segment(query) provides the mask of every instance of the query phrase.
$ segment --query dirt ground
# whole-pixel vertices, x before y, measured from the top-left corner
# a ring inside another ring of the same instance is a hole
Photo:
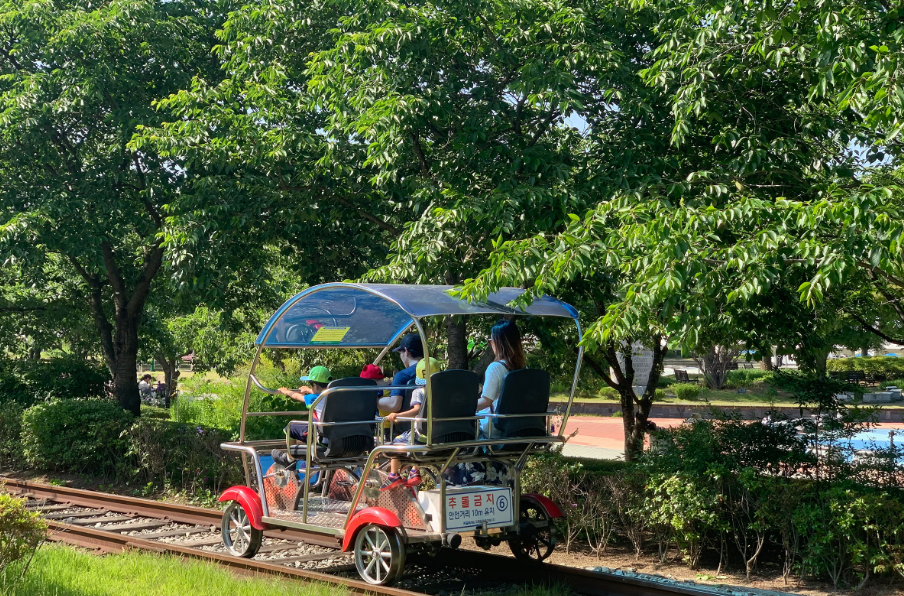
[[[618,545],[610,545],[599,558],[585,545],[579,544],[566,553],[564,545],[558,545],[548,561],[559,565],[583,568],[605,567],[612,571],[619,570],[661,576],[676,580],[690,580],[706,585],[749,588],[815,596],[825,596],[849,593],[865,596],[888,596],[904,594],[904,579],[899,576],[873,579],[863,588],[857,591],[840,587],[837,591],[829,584],[812,581],[799,582],[797,577],[790,578],[787,585],[783,579],[780,567],[776,564],[761,564],[750,580],[746,579],[743,567],[738,568],[739,561],[729,561],[717,576],[718,556],[714,553],[705,553],[697,570],[692,570],[682,563],[675,552],[673,559],[662,565],[656,556],[647,552],[636,558],[632,549]],[[489,550],[495,554],[511,556],[509,548],[504,544]],[[465,538],[461,547],[480,551],[471,538]]]
[[[583,568],[607,567],[612,571],[618,570],[657,575],[676,580],[691,580],[702,584],[740,587],[800,594],[811,596],[834,596],[847,593],[863,596],[888,596],[904,594],[904,579],[899,576],[874,578],[858,591],[842,588],[835,590],[831,584],[812,581],[799,582],[794,576],[785,584],[779,565],[767,561],[761,564],[750,580],[746,579],[744,571],[736,557],[727,562],[717,576],[718,556],[712,551],[704,553],[699,568],[695,570],[689,569],[674,552],[672,559],[662,565],[653,553],[643,553],[639,558],[635,557],[633,550],[621,545],[610,545],[599,558],[584,545],[579,544],[566,553],[564,545],[560,544],[548,561],[555,564]],[[3,476],[13,478],[126,495],[190,504],[187,499],[158,494],[142,494],[141,488],[120,484],[107,484],[96,479],[75,475],[60,474],[46,475],[23,473],[0,474],[0,484]],[[490,549],[495,554],[512,556],[506,544]],[[461,547],[480,551],[470,537],[465,537]]]

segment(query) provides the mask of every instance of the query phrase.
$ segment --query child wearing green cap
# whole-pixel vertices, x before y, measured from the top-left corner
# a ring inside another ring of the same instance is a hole
[[[293,400],[303,403],[308,407],[312,405],[323,391],[327,389],[329,382],[333,380],[330,370],[323,366],[314,366],[306,376],[302,376],[298,379],[305,382],[309,385],[303,385],[296,390],[280,387],[277,392]],[[287,426],[288,435],[297,442],[305,443],[307,439],[308,424],[304,423],[294,423]],[[276,449],[271,453],[274,460],[282,465],[287,466],[291,463],[285,451]],[[315,421],[319,420],[325,405],[326,398],[315,406],[314,417]]]

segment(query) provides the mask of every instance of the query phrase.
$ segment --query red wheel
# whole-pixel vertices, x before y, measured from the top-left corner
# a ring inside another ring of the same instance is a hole
[[[221,527],[222,538],[224,545],[230,553],[237,557],[250,558],[254,556],[260,548],[263,536],[263,531],[253,528],[248,515],[240,503],[233,501],[224,510]]]

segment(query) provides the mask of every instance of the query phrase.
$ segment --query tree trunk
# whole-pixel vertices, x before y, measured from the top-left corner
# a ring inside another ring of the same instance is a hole
[[[602,353],[605,363],[609,365],[611,372],[606,370],[603,364],[595,360],[591,354],[585,354],[585,361],[590,369],[597,373],[609,386],[617,390],[619,394],[623,421],[625,461],[633,461],[643,451],[643,443],[654,394],[663,370],[663,363],[666,352],[662,345],[662,337],[655,337],[653,341],[653,364],[648,379],[635,379],[632,359],[629,353],[625,355],[623,367],[619,364],[615,345],[610,343]],[[638,398],[635,394],[633,387],[638,382],[646,385],[644,394]]]
[[[464,316],[447,316],[445,320],[447,336],[447,369],[457,369],[466,370],[468,367],[468,347],[466,321]]]
[[[772,356],[763,356],[760,364],[761,370],[766,371],[773,371]]]
[[[168,409],[171,404],[171,398],[175,393],[175,388],[177,380],[181,373],[178,368],[180,360],[179,356],[169,357],[161,352],[155,357],[161,364],[164,374],[164,382],[166,389],[164,396],[164,407]]]
[[[703,355],[699,357],[695,355],[694,359],[703,371],[707,387],[711,389],[721,389],[727,380],[729,367],[739,354],[739,350],[722,346],[713,346]]]
[[[138,389],[137,368],[137,358],[138,346],[137,333],[135,333],[134,340],[125,342],[121,345],[117,345],[116,364],[112,372],[113,378],[113,394],[122,408],[129,411],[136,416],[140,416],[140,397]]]
[[[104,284],[98,274],[83,267],[75,256],[69,255],[69,261],[89,286],[89,305],[99,333],[104,358],[113,378],[112,385],[113,395],[122,407],[135,415],[140,416],[140,399],[137,376],[138,328],[153,279],[161,267],[164,251],[159,240],[146,254],[142,270],[135,283],[133,291],[129,294],[126,283],[116,262],[115,250],[104,240],[101,244],[106,280],[113,292],[113,325],[109,321],[104,307],[103,296]]]

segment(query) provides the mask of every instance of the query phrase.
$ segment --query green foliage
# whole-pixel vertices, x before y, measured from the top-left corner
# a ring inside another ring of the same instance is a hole
[[[740,369],[734,370],[728,372],[726,388],[736,388],[740,387],[747,388],[760,383],[768,383],[772,376],[772,372],[753,369]]]
[[[670,388],[675,394],[678,399],[683,400],[696,400],[700,395],[703,389],[698,385],[687,383],[678,383],[670,386]]]
[[[238,438],[242,410],[247,377],[238,376],[231,379],[227,382],[212,382],[190,383],[186,391],[179,396],[171,410],[171,414],[174,421],[192,424],[198,424],[227,431],[234,439]],[[278,438],[285,435],[283,430],[289,419],[284,417],[254,417],[246,420],[246,439],[250,440]],[[252,395],[249,405],[249,411],[305,411],[304,406],[283,396],[274,396],[252,389]],[[274,376],[265,372],[258,377],[266,386],[275,387],[285,386],[295,388],[300,384],[297,376],[280,375],[283,382],[274,381]],[[305,417],[306,413],[298,416]]]
[[[666,393],[664,389],[656,389],[654,393],[654,402],[661,402],[665,399],[666,395]]]
[[[598,393],[599,396],[605,399],[615,401],[620,401],[620,395],[617,390],[607,386],[600,389]]]
[[[25,506],[25,500],[8,495],[0,485],[0,587],[14,585],[24,575],[35,552],[47,536],[47,525],[38,512],[29,511]]]
[[[186,424],[163,420],[149,420],[142,418],[129,428],[124,435],[128,442],[127,456],[135,462],[136,477],[143,483],[151,483],[173,487],[192,493],[207,489],[220,492],[228,486],[242,483],[240,459],[221,449],[220,444],[233,439],[231,432],[192,424]]]
[[[103,475],[114,475],[122,462],[129,444],[122,433],[132,424],[133,416],[111,401],[94,399],[76,399],[72,400],[56,400],[49,403],[36,405],[26,410],[22,418],[22,441],[26,462],[34,469]]]
[[[703,549],[706,533],[717,528],[719,496],[712,486],[705,482],[706,477],[673,474],[668,476],[662,475],[653,475],[648,481],[643,509],[651,526],[665,534],[665,540],[675,539],[684,559],[692,569],[697,567]]]
[[[75,358],[51,358],[47,360],[18,359],[13,361],[7,360],[0,361],[0,401],[13,399],[26,406],[37,402],[55,399],[98,397],[103,395],[105,382],[109,380],[109,373],[102,365]]]
[[[0,586],[4,596],[72,596],[79,595],[104,596],[119,596],[125,594],[152,594],[156,596],[258,596],[265,594],[272,596],[351,596],[351,592],[334,584],[287,581],[283,578],[270,576],[242,577],[216,563],[169,555],[162,555],[135,550],[99,556],[85,550],[57,543],[40,549],[33,562],[31,571],[19,586]],[[561,596],[565,595],[539,593],[535,596]]]
[[[6,402],[0,401],[0,468],[5,469],[19,467],[23,462],[21,435],[22,417],[24,409],[19,403],[12,401]]]
[[[876,357],[862,358],[855,358],[833,359],[827,362],[827,371],[834,372],[859,371],[869,374],[881,375],[887,378],[895,378],[904,377],[904,358],[888,357]]]

